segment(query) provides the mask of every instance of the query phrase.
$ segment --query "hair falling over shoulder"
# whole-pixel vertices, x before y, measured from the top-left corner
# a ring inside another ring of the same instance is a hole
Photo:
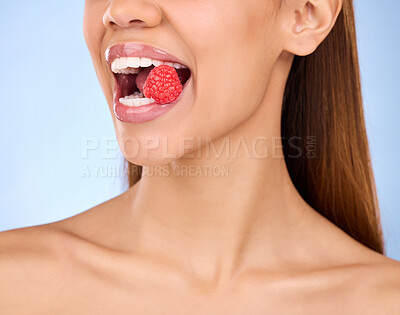
[[[305,201],[318,212],[359,242],[380,253],[384,253],[384,247],[379,215],[379,208],[364,118],[361,90],[353,4],[352,0],[344,0],[342,10],[332,31],[312,55],[303,57],[295,56],[284,94],[281,122],[281,133],[285,159],[292,181]],[[134,185],[141,177],[141,167],[128,162],[129,186]],[[315,138],[315,150],[312,158],[298,152],[299,147],[305,153],[310,137]],[[295,149],[291,144],[297,138]]]
[[[284,143],[285,160],[291,177],[297,189],[308,204],[355,239],[375,251],[383,253],[384,249],[376,188],[372,168],[363,110],[353,5],[352,0],[344,0],[342,10],[332,31],[313,54],[305,57],[295,57],[287,83],[282,109],[281,130]],[[288,137],[299,136],[300,145],[304,153],[307,145],[307,137],[315,135],[316,145],[315,158],[300,157],[296,158],[288,158],[295,154],[287,144]]]

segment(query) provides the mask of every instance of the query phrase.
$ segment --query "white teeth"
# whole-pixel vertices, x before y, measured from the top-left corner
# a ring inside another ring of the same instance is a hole
[[[175,63],[173,64],[174,68],[179,69],[183,68],[185,66],[180,65],[182,64]]]
[[[139,68],[140,66],[140,58],[138,57],[130,57],[126,58],[120,58],[118,59],[123,59],[127,60],[127,66],[130,67],[135,68]]]
[[[165,62],[144,57],[121,57],[114,60],[111,65],[111,70],[115,73],[134,74],[139,72],[139,68],[149,67],[153,65],[157,67],[164,64],[173,67],[177,69],[181,69],[186,67],[178,63]]]
[[[144,96],[141,92],[137,91],[135,92],[133,92],[135,93],[125,97],[125,99],[144,98]]]
[[[125,58],[120,58],[118,61],[118,69],[123,69],[127,68],[127,59]]]
[[[149,98],[145,98],[142,93],[138,92],[136,92],[133,94],[119,99],[120,103],[127,106],[136,107],[142,106],[154,103],[156,102],[153,99]]]
[[[156,68],[157,67],[163,64],[163,62],[162,61],[154,60],[153,59],[153,64]]]
[[[152,64],[152,59],[144,57],[141,57],[140,60],[140,66],[143,67],[150,67]]]
[[[114,70],[115,73],[130,74],[136,74],[140,72],[141,71],[137,68],[130,68],[130,67],[125,69],[119,70]]]

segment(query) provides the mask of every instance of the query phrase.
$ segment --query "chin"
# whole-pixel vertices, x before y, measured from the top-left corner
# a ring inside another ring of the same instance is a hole
[[[126,160],[136,165],[145,166],[167,165],[184,157],[185,155],[190,154],[196,149],[193,145],[189,146],[185,145],[185,141],[179,141],[180,137],[174,137],[166,136],[162,138],[154,136],[144,137],[129,138],[119,138],[118,141],[120,148]],[[188,137],[182,137],[182,139],[188,139]]]
[[[177,159],[164,159],[160,158],[160,159],[155,158],[149,159],[142,157],[137,157],[139,158],[131,159],[125,159],[129,162],[136,165],[145,167],[160,166],[165,166],[169,165]]]

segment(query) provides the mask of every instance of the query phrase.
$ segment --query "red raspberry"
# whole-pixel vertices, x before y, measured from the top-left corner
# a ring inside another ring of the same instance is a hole
[[[162,65],[152,69],[149,74],[144,84],[143,89],[144,95],[146,98],[150,98],[154,99],[157,104],[166,104],[170,103],[174,101],[178,98],[182,91],[182,85],[179,78],[175,68],[167,65]]]

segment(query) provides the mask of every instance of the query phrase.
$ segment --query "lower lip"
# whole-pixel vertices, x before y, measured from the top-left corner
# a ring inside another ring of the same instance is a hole
[[[114,113],[117,119],[123,122],[130,123],[140,123],[144,122],[151,121],[165,114],[177,104],[178,104],[183,95],[185,88],[191,79],[191,76],[188,81],[184,84],[182,92],[178,99],[171,103],[162,105],[156,104],[150,104],[137,107],[123,105],[119,100],[121,96],[119,90],[115,89],[114,92],[114,98],[113,105]]]

